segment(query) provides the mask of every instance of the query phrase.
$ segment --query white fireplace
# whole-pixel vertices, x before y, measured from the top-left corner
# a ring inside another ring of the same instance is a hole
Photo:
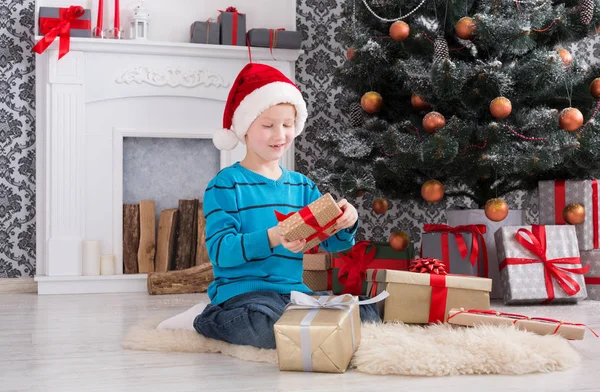
[[[123,138],[130,137],[200,138],[210,139],[214,130],[221,128],[222,112],[229,88],[239,71],[248,61],[247,47],[71,38],[71,51],[58,62],[57,57],[57,42],[36,59],[36,76],[37,198],[37,270],[38,294],[122,292],[146,291],[146,274],[123,274],[122,254],[123,168]],[[108,276],[82,276],[82,243],[85,239],[101,241],[101,253],[115,256],[117,274]],[[252,61],[267,63],[279,69],[293,80],[295,62],[302,51],[277,49],[274,60],[268,49],[252,48]],[[244,157],[245,147],[241,144],[232,152],[220,152],[219,167],[225,167]],[[286,153],[281,164],[293,170],[293,148]],[[196,170],[203,170],[200,161]]]

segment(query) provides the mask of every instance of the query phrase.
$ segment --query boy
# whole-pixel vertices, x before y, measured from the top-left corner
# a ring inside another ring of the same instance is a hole
[[[213,138],[214,145],[221,150],[231,150],[240,142],[246,144],[247,153],[243,160],[221,170],[207,186],[204,197],[204,212],[206,219],[206,243],[215,278],[208,291],[211,302],[194,321],[194,328],[204,336],[232,343],[271,349],[276,348],[273,327],[283,312],[292,290],[310,293],[310,289],[302,283],[302,249],[306,240],[289,242],[279,232],[274,209],[284,214],[297,211],[321,196],[315,184],[302,174],[286,170],[278,164],[280,158],[303,128],[307,117],[306,104],[297,86],[278,70],[267,65],[252,63],[242,69],[231,88],[224,112],[223,123],[225,129],[217,131]],[[323,246],[328,251],[345,250],[353,245],[358,219],[356,209],[344,199],[337,203],[343,212],[336,224],[337,234],[324,241]],[[360,306],[362,321],[380,321],[375,306]]]

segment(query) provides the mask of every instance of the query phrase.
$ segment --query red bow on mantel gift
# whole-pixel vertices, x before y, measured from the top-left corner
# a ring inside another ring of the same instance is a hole
[[[500,270],[510,265],[528,264],[543,263],[544,269],[546,292],[547,290],[548,298],[544,303],[552,301],[555,297],[553,282],[553,277],[563,290],[570,296],[577,294],[581,288],[579,284],[570,276],[566,273],[581,274],[586,274],[589,270],[590,266],[575,268],[568,268],[560,267],[556,264],[581,264],[580,257],[570,257],[551,259],[547,259],[546,234],[545,226],[541,225],[532,225],[532,231],[525,229],[519,229],[515,235],[518,242],[526,249],[536,256],[536,259],[524,258],[507,258],[500,263]]]
[[[468,249],[465,241],[463,235],[471,232],[472,240],[471,251],[469,261],[472,266],[476,266],[480,251],[483,253],[483,277],[489,277],[487,248],[484,236],[486,232],[486,226],[481,224],[477,225],[463,225],[454,227],[442,224],[424,224],[424,231],[425,233],[435,232],[442,233],[442,259],[448,272],[451,273],[450,266],[448,235],[450,233],[454,234],[455,240],[459,251],[462,257],[466,258],[468,254]]]
[[[85,11],[83,7],[79,6],[71,6],[68,8],[59,8],[59,18],[47,18],[41,17],[39,21],[40,27],[40,33],[45,36],[32,48],[34,52],[41,54],[50,46],[57,36],[59,36],[59,52],[58,59],[60,59],[69,52],[70,46],[70,32],[71,28],[78,29],[91,29],[91,20],[78,20],[84,15]]]

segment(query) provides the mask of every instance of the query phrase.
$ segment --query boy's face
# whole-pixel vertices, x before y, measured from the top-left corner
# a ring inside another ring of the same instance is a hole
[[[296,112],[294,106],[290,104],[278,104],[267,109],[253,122],[246,133],[245,140],[248,151],[253,153],[266,161],[275,161],[279,159],[292,143],[295,136],[295,120]]]

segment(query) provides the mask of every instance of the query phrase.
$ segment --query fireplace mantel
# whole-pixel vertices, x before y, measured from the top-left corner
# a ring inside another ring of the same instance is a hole
[[[37,248],[36,278],[39,294],[122,292],[146,291],[146,274],[124,275],[122,265],[122,144],[126,136],[196,138],[210,139],[214,130],[220,128],[223,108],[231,83],[249,59],[247,47],[164,42],[72,38],[69,53],[58,61],[58,41],[36,58],[36,170]],[[101,240],[102,253],[114,255],[117,261],[117,276],[82,276],[82,244],[84,240]],[[303,51],[275,49],[251,48],[252,61],[273,65],[293,80],[295,72],[295,61]],[[220,153],[220,167],[225,167],[244,157],[244,146],[240,144],[234,151]],[[293,170],[294,149],[290,148],[281,161],[283,166]]]

